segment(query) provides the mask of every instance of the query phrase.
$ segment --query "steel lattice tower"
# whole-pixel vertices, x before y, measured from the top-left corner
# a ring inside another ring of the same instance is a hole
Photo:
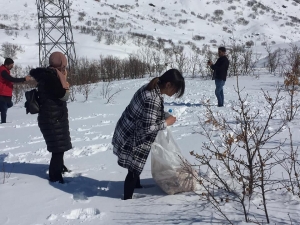
[[[66,55],[68,59],[69,69],[73,68],[73,66],[76,60],[76,55],[70,18],[70,5],[69,0],[36,0],[38,13],[39,44],[39,64],[43,67],[48,65],[48,60],[51,53],[55,51],[60,51]]]

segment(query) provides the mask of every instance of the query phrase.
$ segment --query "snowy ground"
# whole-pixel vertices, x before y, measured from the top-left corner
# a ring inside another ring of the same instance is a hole
[[[65,154],[65,163],[72,172],[65,177],[67,184],[49,183],[47,179],[47,173],[50,156],[46,149],[45,143],[37,125],[36,115],[26,115],[22,102],[8,111],[8,120],[12,122],[0,126],[0,161],[1,165],[0,182],[1,203],[0,208],[0,225],[7,225],[86,224],[226,224],[225,220],[217,215],[207,201],[200,200],[194,193],[185,193],[168,196],[157,186],[150,188],[135,190],[134,199],[125,201],[121,200],[123,192],[123,184],[127,171],[117,165],[116,157],[112,152],[110,144],[115,125],[118,119],[134,93],[143,84],[149,79],[114,81],[114,89],[121,88],[122,92],[116,96],[113,104],[105,104],[105,100],[101,98],[101,84],[96,87],[88,101],[84,102],[82,96],[77,96],[78,101],[68,104],[71,136],[74,148]],[[200,152],[202,142],[207,141],[194,130],[198,128],[198,118],[204,119],[203,114],[205,107],[201,104],[203,100],[211,99],[211,104],[216,106],[216,100],[214,94],[214,82],[210,80],[205,81],[186,79],[186,93],[182,99],[175,100],[171,98],[165,98],[165,110],[172,108],[179,121],[171,127],[174,136],[184,155],[190,162],[195,163],[194,159],[188,152],[194,150]],[[283,191],[275,191],[268,194],[271,224],[299,224],[300,212],[299,199]],[[261,88],[274,92],[278,80],[282,83],[282,78],[266,74],[257,79],[253,77],[241,77],[241,86],[245,86],[245,93],[249,93],[248,103],[259,109],[263,107]],[[235,79],[229,78],[225,86],[225,108],[212,107],[213,111],[219,111],[228,118],[232,117],[231,105],[236,101],[237,96],[234,91]],[[155,184],[151,174],[150,156],[141,177],[142,184]],[[232,212],[230,218],[237,224],[243,224],[243,214],[237,214],[233,203],[228,203],[227,212]],[[296,119],[289,124],[292,129],[296,142],[298,146],[299,127],[298,122],[299,114]],[[278,139],[283,139],[288,136],[288,130],[283,130],[279,135]],[[263,218],[261,211],[257,210],[257,218]]]

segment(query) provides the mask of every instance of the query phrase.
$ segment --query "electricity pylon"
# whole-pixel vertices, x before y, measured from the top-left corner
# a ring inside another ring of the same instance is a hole
[[[70,5],[69,0],[36,0],[37,5],[38,17],[39,43],[39,63],[41,67],[47,66],[49,57],[52,52],[56,51],[60,51],[66,55],[68,59],[69,69],[73,68],[74,64],[76,60],[76,55],[74,43],[71,23],[70,18]]]

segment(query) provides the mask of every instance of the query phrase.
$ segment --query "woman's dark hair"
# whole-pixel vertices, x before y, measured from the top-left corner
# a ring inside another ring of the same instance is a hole
[[[14,62],[11,58],[6,58],[4,62],[4,65],[8,65],[7,66],[15,63]]]
[[[162,75],[162,76],[154,78],[149,82],[146,88],[148,91],[153,90],[156,86],[157,85],[161,88],[165,88],[167,82],[170,82],[172,86],[176,89],[176,94],[174,95],[178,98],[182,97],[184,93],[185,89],[185,82],[183,77],[181,73],[176,69],[171,69],[167,71]]]

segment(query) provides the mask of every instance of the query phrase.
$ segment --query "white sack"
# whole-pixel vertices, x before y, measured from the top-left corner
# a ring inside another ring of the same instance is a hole
[[[170,130],[166,128],[166,131],[159,131],[157,136],[151,148],[151,170],[153,178],[163,191],[171,195],[176,193],[194,191],[196,187],[196,178],[197,174],[195,170],[193,170],[191,166],[183,157],[180,150],[173,137]],[[184,164],[182,160],[186,161]]]

